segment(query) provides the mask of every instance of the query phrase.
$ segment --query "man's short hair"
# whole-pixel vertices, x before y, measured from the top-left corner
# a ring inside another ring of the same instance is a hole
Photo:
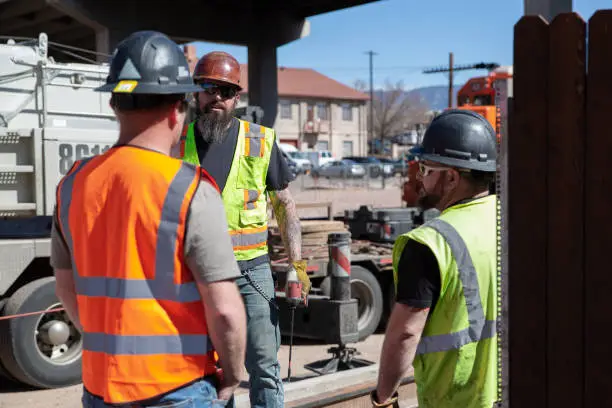
[[[113,93],[110,100],[111,107],[120,112],[130,112],[146,110],[152,110],[160,108],[172,106],[178,102],[183,102],[182,107],[183,112],[186,108],[186,98],[185,94],[171,94],[167,95],[159,94],[119,94]]]
[[[473,170],[466,172],[460,172],[464,177],[475,189],[479,190],[483,190],[490,189],[490,186],[495,184],[496,178],[496,173],[492,172],[488,172]]]

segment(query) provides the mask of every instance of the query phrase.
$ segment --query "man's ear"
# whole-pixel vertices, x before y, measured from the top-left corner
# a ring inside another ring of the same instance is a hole
[[[446,171],[446,175],[447,181],[450,185],[454,186],[458,185],[460,181],[460,177],[461,177],[458,171],[454,169],[450,169]]]
[[[182,101],[179,101],[172,105],[168,113],[169,124],[171,128],[174,128],[178,124],[180,123],[181,115],[186,113],[182,111],[185,110],[184,106]]]

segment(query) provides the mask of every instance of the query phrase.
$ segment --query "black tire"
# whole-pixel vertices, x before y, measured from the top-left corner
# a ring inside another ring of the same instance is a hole
[[[384,299],[381,287],[375,276],[367,269],[358,265],[351,265],[351,297],[357,299],[359,303],[358,310],[358,321],[359,341],[363,341],[375,332],[379,326],[384,310]],[[324,296],[330,296],[331,292],[331,277],[324,278],[319,287]]]
[[[359,319],[358,323],[359,337],[359,341],[362,341],[374,333],[378,327],[384,310],[384,299],[381,287],[374,274],[362,266],[354,265],[351,268],[351,297],[357,299],[359,303]]]
[[[10,374],[3,366],[1,362],[0,363],[0,381],[4,382],[7,381],[14,382],[16,381]]]
[[[54,363],[44,357],[38,348],[36,337],[36,331],[41,315],[35,315],[0,321],[0,342],[3,346],[0,350],[0,359],[4,367],[16,380],[38,388],[55,388],[78,384],[81,382],[81,364],[80,349],[77,357],[61,364]],[[55,294],[55,278],[43,278],[38,280],[31,282],[17,290],[9,300],[4,309],[4,315],[12,315],[45,310],[59,302]]]

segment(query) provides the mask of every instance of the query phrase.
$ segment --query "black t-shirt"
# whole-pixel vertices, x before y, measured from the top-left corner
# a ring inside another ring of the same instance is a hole
[[[203,139],[197,126],[194,127],[196,146],[200,164],[214,179],[222,193],[227,181],[237,144],[240,127],[239,119],[233,118],[227,134],[222,143],[208,143]],[[285,189],[293,179],[292,174],[285,159],[276,143],[274,143],[271,154],[270,161],[266,178],[266,187],[268,191],[279,191]],[[246,261],[238,261],[238,265],[242,271],[252,268],[269,261],[269,255],[265,255]]]
[[[397,302],[416,308],[430,308],[430,313],[434,308],[439,298],[441,285],[441,279],[437,260],[429,247],[414,240],[410,239],[407,243],[403,251],[398,264],[398,279],[396,299]]]
[[[240,123],[238,119],[234,118],[229,128],[226,136],[222,142],[210,144],[203,139],[197,125],[194,129],[195,133],[196,146],[201,166],[214,178],[221,191],[223,191],[228,178],[238,139]],[[279,149],[277,143],[274,143],[271,155],[266,180],[267,191],[279,191],[285,189],[293,179],[292,174],[285,159]]]

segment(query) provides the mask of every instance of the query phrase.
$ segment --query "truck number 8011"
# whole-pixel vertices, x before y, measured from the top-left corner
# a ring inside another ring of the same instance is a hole
[[[112,146],[108,145],[103,146],[96,144],[91,145],[85,144],[78,144],[74,145],[66,143],[59,145],[59,170],[61,175],[65,175],[70,169],[75,161],[103,153],[107,151]]]

